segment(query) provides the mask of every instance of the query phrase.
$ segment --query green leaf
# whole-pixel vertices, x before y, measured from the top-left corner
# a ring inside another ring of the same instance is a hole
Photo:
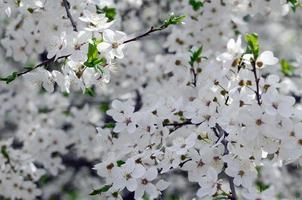
[[[189,63],[192,67],[193,66],[195,62],[200,62],[202,58],[202,52],[203,48],[201,45],[201,47],[194,51],[191,51],[191,54]]]
[[[38,182],[40,184],[38,185],[45,186],[48,182],[49,184],[50,179],[51,178],[47,175],[43,175],[43,177],[42,175]]]
[[[148,196],[144,195],[143,198],[143,200],[150,200]]]
[[[94,65],[93,64],[97,62],[99,58],[97,46],[99,44],[103,41],[101,40],[99,40],[95,38],[94,38],[90,40],[89,43],[87,56],[87,60],[84,64],[85,66],[90,67],[94,67]]]
[[[295,67],[288,62],[287,60],[283,59],[282,58],[280,62],[281,66],[281,72],[282,72],[284,76],[290,76],[294,75]]]
[[[262,192],[266,190],[271,186],[269,185],[268,185],[263,182],[258,180],[257,182],[256,180],[256,186],[260,193],[261,192]]]
[[[116,162],[118,167],[120,167],[125,164],[125,161],[121,160],[119,160]]]
[[[106,7],[101,8],[98,6],[96,6],[97,12],[99,14],[105,14],[105,15],[108,19],[109,22],[113,21],[115,19],[116,15],[116,10],[115,8],[104,6]]]
[[[92,97],[96,96],[96,94],[94,88],[90,87],[89,88],[85,88],[84,94],[88,95]]]
[[[87,60],[84,64],[85,66],[90,68],[94,68],[100,72],[103,73],[103,72],[100,66],[103,65],[104,65],[108,62],[107,61],[104,57],[100,57],[99,54],[97,47],[97,45],[101,43],[103,41],[95,38],[94,37],[91,41],[90,39],[88,50],[87,56]]]
[[[7,85],[8,84],[11,83],[13,81],[17,78],[18,74],[17,72],[13,72],[13,73],[4,78],[0,78],[1,81],[5,81]]]
[[[70,94],[69,93],[65,91],[64,93],[63,91],[62,95],[65,97],[69,97]]]
[[[10,160],[9,155],[7,149],[7,147],[6,146],[2,146],[1,148],[1,152],[4,158],[5,158],[9,161]]]
[[[104,125],[104,128],[114,128],[115,127],[115,123],[108,123]]]
[[[291,8],[293,11],[294,13],[298,7],[302,5],[300,4],[299,0],[287,0],[287,3],[289,3],[291,7]]]
[[[165,20],[164,22],[164,26],[167,27],[171,25],[177,25],[181,23],[182,23],[186,16],[182,15],[180,16],[176,16],[173,14],[172,14],[169,19]]]
[[[114,20],[116,15],[116,9],[114,8],[110,8],[106,6],[106,7],[103,8],[103,12],[104,12],[106,17],[108,18],[109,22]]]
[[[108,191],[112,186],[113,185],[106,185],[102,187],[103,188],[97,189],[92,191],[89,195],[99,195],[103,193]]]
[[[254,33],[250,34],[247,34],[245,37],[245,39],[248,45],[246,51],[246,53],[250,53],[254,55],[254,60],[255,58],[256,60],[259,55],[259,47],[258,34]]]
[[[34,9],[32,8],[28,8],[27,11],[32,14],[34,11]]]
[[[194,11],[198,11],[200,8],[204,6],[204,2],[203,2],[199,0],[189,0],[189,3],[192,7]]]
[[[101,103],[99,107],[100,111],[104,113],[108,112],[106,111],[109,110],[109,103]]]
[[[77,190],[70,190],[72,191],[68,191],[67,194],[67,199],[70,200],[77,200],[78,198],[78,194]]]
[[[52,110],[47,107],[40,107],[42,108],[38,108],[38,113],[47,113],[52,112],[50,111]]]

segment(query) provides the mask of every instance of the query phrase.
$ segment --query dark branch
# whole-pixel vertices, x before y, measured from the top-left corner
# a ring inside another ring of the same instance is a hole
[[[158,28],[154,28],[153,26],[145,33],[141,35],[135,37],[131,39],[124,41],[123,44],[125,44],[131,42],[136,41],[144,37],[145,37],[154,32],[160,31],[165,29],[169,26],[165,25],[162,25],[162,26]]]
[[[72,16],[70,12],[70,4],[67,0],[63,0],[63,5],[66,11],[67,16],[69,19],[72,25],[74,31],[77,32],[78,32],[78,31],[75,21],[74,21]]]
[[[224,155],[228,155],[229,153],[228,146],[227,148],[228,142],[226,139],[226,138],[229,134],[224,130],[223,129],[219,124],[217,124],[211,129],[213,130],[215,134],[218,138],[217,142],[219,141],[222,136],[223,138],[224,139],[220,142],[224,145]],[[227,163],[224,163],[224,168],[222,172],[220,173],[224,173],[226,176],[228,180],[231,192],[231,195],[230,200],[237,200],[236,190],[235,187],[234,182],[234,178],[229,176],[225,173],[225,169],[227,168]]]
[[[253,62],[251,63],[253,68],[252,71],[254,75],[256,86],[256,90],[255,92],[258,105],[261,105],[262,104],[261,100],[261,96],[259,87],[259,83],[260,79],[257,74],[256,63],[255,61],[251,61]]]
[[[193,78],[192,84],[195,88],[197,84],[197,74],[193,66],[192,65],[191,70],[193,77]]]
[[[163,123],[163,126],[166,127],[172,127],[174,128],[170,129],[170,133],[169,134],[173,133],[175,131],[184,126],[191,125],[198,126],[204,122],[205,121],[199,122],[201,123],[196,123],[196,124],[191,122],[191,120],[186,120],[186,121],[179,123],[178,122],[172,123]]]
[[[32,68],[30,68],[22,72],[20,72],[15,76],[19,77],[38,68],[44,66],[46,66],[52,63],[61,59],[66,58],[70,56],[70,54],[68,55],[61,56],[57,58],[55,57],[57,56],[54,56],[51,58],[44,61]]]

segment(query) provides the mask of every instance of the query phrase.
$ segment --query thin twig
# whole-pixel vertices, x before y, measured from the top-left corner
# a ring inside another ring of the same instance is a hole
[[[74,21],[72,16],[70,12],[70,4],[67,0],[63,0],[63,4],[66,11],[67,17],[68,17],[70,21],[74,31],[77,32],[78,32],[78,31],[75,21]]]
[[[139,40],[139,39],[149,35],[150,34],[154,32],[160,31],[165,29],[169,26],[163,25],[162,26],[158,28],[154,28],[153,26],[145,33],[141,35],[135,37],[131,39],[124,41],[123,44],[124,44],[135,41]]]
[[[197,123],[196,124],[191,122],[191,120],[186,120],[186,121],[179,123],[178,122],[174,123],[164,123],[163,125],[164,127],[168,127],[169,126],[174,128],[170,129],[169,135],[170,134],[171,134],[180,128],[184,126],[191,125],[197,126],[201,125],[204,121]]]
[[[258,105],[261,105],[262,104],[261,100],[261,96],[259,87],[259,83],[260,79],[257,74],[256,63],[255,61],[251,61],[253,62],[251,63],[253,68],[252,71],[254,75],[256,86],[256,90],[255,92],[257,100]]]
[[[197,74],[194,68],[194,66],[192,66],[191,69],[192,75],[193,73],[193,79],[192,84],[195,88],[197,84]]]
[[[36,67],[30,68],[22,72],[17,73],[17,75],[15,76],[19,77],[36,69],[40,67],[48,65],[52,63],[61,59],[66,58],[70,56],[70,54],[62,56],[61,56],[57,58],[55,57],[57,56],[53,56],[53,57],[42,62],[35,66]]]

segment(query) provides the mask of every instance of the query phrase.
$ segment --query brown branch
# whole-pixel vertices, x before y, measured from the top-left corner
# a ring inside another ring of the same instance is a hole
[[[186,120],[186,121],[179,123],[178,122],[172,123],[163,123],[164,128],[165,127],[168,127],[169,126],[174,128],[170,129],[170,133],[168,134],[172,134],[175,131],[184,126],[191,125],[198,126],[204,122],[204,121],[195,124],[190,121],[192,120]]]
[[[70,21],[74,31],[77,32],[78,32],[78,30],[75,22],[70,12],[70,4],[67,0],[63,0],[63,5],[66,11],[67,17],[68,17]]]
[[[192,75],[193,73],[193,79],[192,84],[195,88],[197,84],[197,74],[194,68],[194,66],[192,66],[191,69]]]
[[[135,37],[131,39],[129,39],[123,42],[123,44],[125,44],[131,42],[136,41],[144,37],[145,37],[154,32],[160,31],[165,29],[169,26],[165,25],[162,25],[162,26],[158,28],[154,28],[153,26],[145,33],[141,35]]]
[[[228,146],[227,148],[228,142],[226,139],[226,138],[229,134],[224,130],[223,129],[219,124],[216,124],[212,129],[217,137],[218,137],[218,139],[216,143],[220,140],[221,137],[223,137],[223,140],[221,142],[224,146],[224,155],[228,155],[229,153]],[[227,163],[224,163],[224,168],[222,172],[220,173],[224,173],[226,176],[228,180],[231,192],[230,200],[237,200],[236,189],[234,183],[234,178],[229,176],[225,173],[225,169],[227,168]]]
[[[17,75],[15,76],[19,77],[36,69],[40,67],[48,65],[52,63],[61,59],[66,58],[70,56],[70,54],[62,56],[61,56],[57,58],[55,57],[57,56],[53,56],[53,57],[42,62],[35,66],[36,67],[30,68],[22,72],[17,73]]]
[[[261,105],[262,104],[261,100],[261,96],[260,92],[259,83],[260,79],[257,74],[256,62],[254,61],[251,62],[253,68],[252,71],[254,75],[256,86],[256,90],[255,92],[258,105]]]

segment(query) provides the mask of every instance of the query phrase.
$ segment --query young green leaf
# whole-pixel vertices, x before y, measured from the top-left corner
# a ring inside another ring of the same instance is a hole
[[[302,5],[300,4],[299,0],[287,0],[287,3],[289,3],[291,7],[291,8],[293,11],[294,13],[298,7]]]
[[[282,72],[284,76],[290,76],[294,75],[295,67],[288,62],[287,60],[283,59],[282,58],[280,62],[281,66],[281,72]]]
[[[102,41],[95,38],[93,38],[89,43],[87,56],[87,60],[84,64],[85,66],[90,67],[94,67],[94,63],[97,63],[99,59],[98,51],[97,46],[98,44],[102,42]]]
[[[105,15],[108,19],[109,23],[110,22],[114,20],[116,16],[116,9],[114,8],[105,6],[104,8],[100,8],[99,6],[96,6],[97,12],[99,14],[105,14]]]
[[[8,84],[12,82],[17,78],[18,74],[17,72],[13,72],[13,73],[4,78],[0,78],[0,81],[5,81],[7,85]]]
[[[164,26],[167,27],[171,25],[177,25],[181,23],[182,23],[186,16],[183,15],[179,16],[175,16],[173,13],[168,20],[167,18],[164,22]]]
[[[99,107],[100,111],[104,113],[108,112],[106,111],[109,110],[109,103],[101,103]]]
[[[108,191],[112,186],[113,185],[106,185],[102,187],[103,188],[97,189],[92,191],[89,195],[93,195],[91,196],[95,195],[99,195],[103,193]]]
[[[94,88],[90,87],[91,88],[85,88],[84,94],[88,95],[92,97],[96,96],[96,92],[95,92]]]
[[[262,192],[266,190],[271,186],[267,184],[264,183],[264,182],[257,180],[259,181],[255,181],[257,182],[255,183],[257,188],[259,191],[260,192]]]
[[[125,164],[125,161],[121,160],[119,160],[116,162],[118,167],[120,167]]]
[[[200,8],[204,6],[204,2],[203,2],[199,0],[189,0],[189,3],[192,7],[194,11],[198,11]]]
[[[109,21],[113,21],[115,19],[116,13],[116,9],[114,8],[110,8],[106,6],[106,7],[103,8],[103,12],[104,12],[106,17],[107,17]]]
[[[115,127],[115,123],[108,123],[104,125],[104,128],[114,128]]]
[[[258,34],[254,33],[250,34],[247,34],[245,37],[245,42],[246,40],[248,47],[247,45],[246,53],[250,53],[254,55],[254,59],[258,59],[257,58],[259,55],[259,47]]]
[[[83,64],[87,67],[90,68],[94,68],[100,72],[103,73],[103,72],[100,66],[103,65],[105,65],[107,61],[104,57],[100,57],[97,47],[97,45],[101,43],[103,41],[95,38],[93,38],[89,43],[87,57],[87,61]]]
[[[1,148],[1,152],[4,158],[7,158],[5,159],[9,160],[9,155],[7,149],[7,147],[6,146],[2,146]]]
[[[203,48],[201,45],[201,47],[194,51],[191,51],[190,61],[189,62],[190,65],[193,66],[195,62],[199,63],[201,61],[202,57],[202,52]]]

